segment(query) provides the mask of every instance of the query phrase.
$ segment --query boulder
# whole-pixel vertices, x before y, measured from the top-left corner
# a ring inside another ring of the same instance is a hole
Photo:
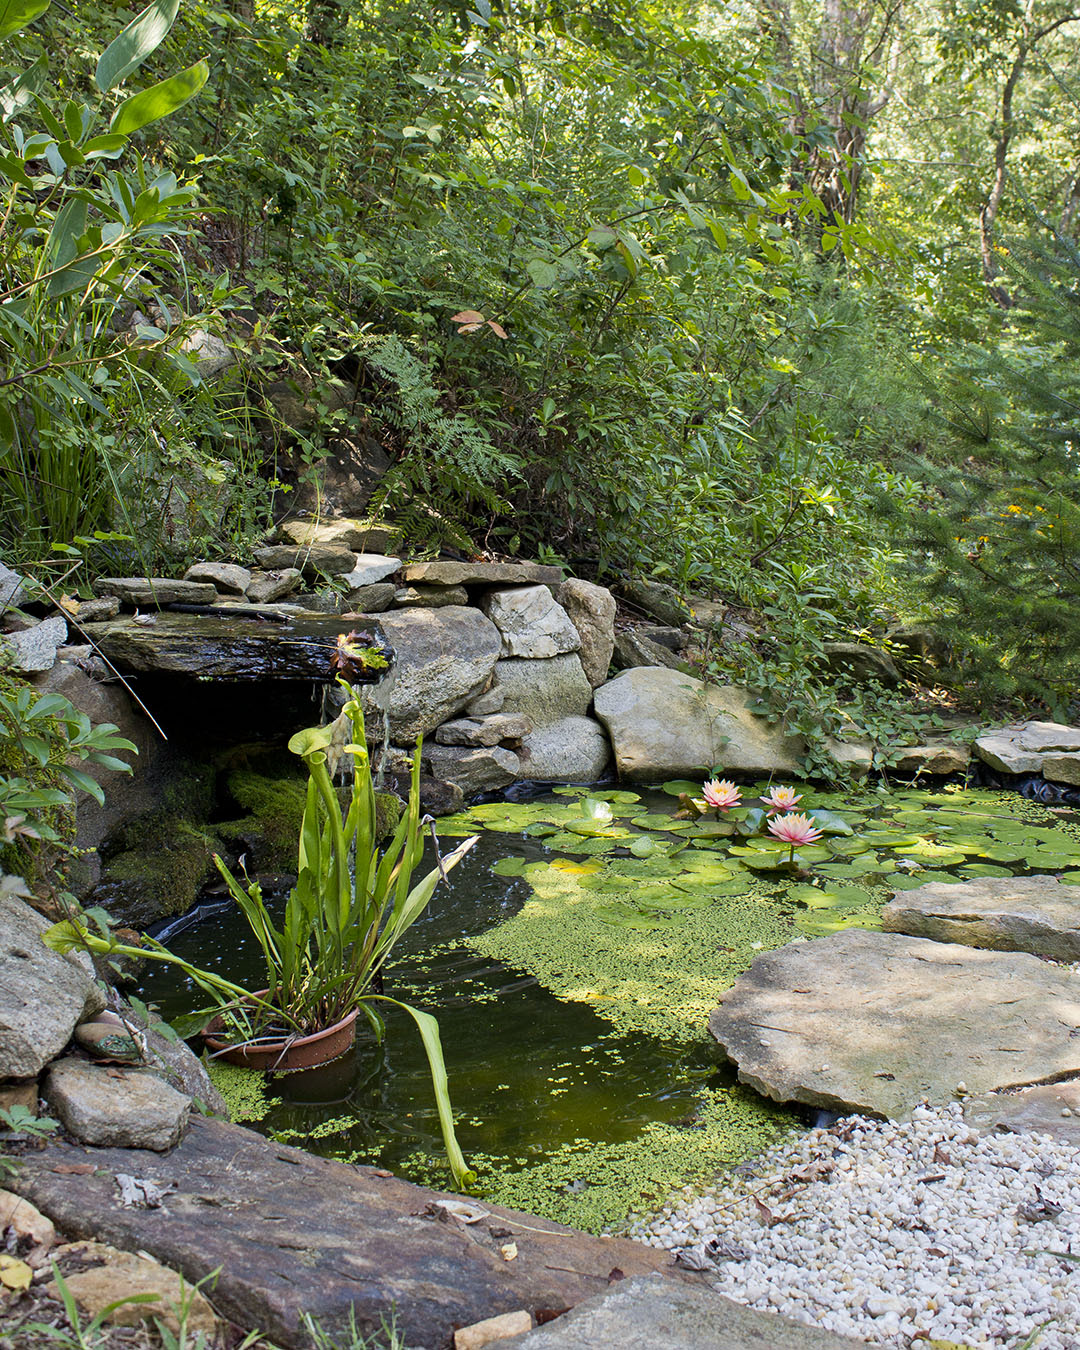
[[[438,744],[448,746],[491,747],[507,741],[518,741],[532,731],[532,722],[521,714],[496,713],[484,717],[460,719],[445,723],[438,728],[435,738]]]
[[[946,740],[933,740],[920,745],[902,747],[890,768],[898,774],[916,776],[920,774],[947,775],[966,772],[971,756],[970,747],[962,742]]]
[[[649,639],[634,629],[616,633],[614,643],[614,665],[619,669],[624,670],[642,667],[664,667],[675,670],[686,670],[685,664],[672,650]]]
[[[351,550],[341,545],[314,543],[300,548],[292,545],[273,545],[255,549],[254,556],[258,567],[265,570],[299,568],[304,575],[309,577],[321,574],[329,576],[344,576],[354,571],[357,555]],[[372,576],[371,580],[380,579]]]
[[[1080,962],[1080,895],[1073,886],[1063,885],[1051,876],[988,878],[952,883],[933,882],[897,895],[882,911],[882,927],[887,931],[998,951],[1021,951],[1063,962]]]
[[[1022,725],[1016,738],[1017,742],[1022,750],[1042,753],[1051,752],[1073,752],[1080,751],[1080,729],[1062,724],[1036,721],[1030,721]]]
[[[613,1280],[608,1288],[540,1327],[503,1344],[506,1350],[633,1350],[865,1350],[865,1342],[780,1317],[776,1312],[755,1310],[713,1292],[705,1283],[683,1284],[655,1275]]]
[[[22,607],[29,598],[29,585],[25,578],[0,562],[0,612],[13,608],[17,609]]]
[[[468,592],[463,586],[413,585],[396,590],[393,600],[394,605],[401,608],[414,607],[438,608],[451,605],[461,606],[469,604]]]
[[[382,582],[361,586],[346,593],[345,602],[350,610],[363,614],[383,613],[393,605],[398,588],[392,582]]]
[[[975,740],[973,750],[975,756],[997,771],[1009,774],[1041,773],[1043,753],[1024,749],[1019,742],[1020,726],[988,731]]]
[[[694,612],[686,601],[674,588],[664,583],[644,580],[624,580],[621,584],[621,590],[628,600],[644,612],[666,625],[679,626],[693,620]]]
[[[676,653],[684,651],[689,645],[688,630],[683,627],[677,627],[649,624],[638,626],[635,631],[637,635]]]
[[[501,638],[495,626],[478,610],[465,607],[448,607],[440,609],[405,609],[380,615],[380,625],[396,655],[393,668],[373,694],[366,695],[365,708],[386,709],[389,716],[392,741],[401,745],[431,731],[458,713],[488,682],[501,648]]]
[[[1076,753],[1054,752],[1045,754],[1042,765],[1042,775],[1050,781],[1080,786],[1080,754]]]
[[[401,562],[400,558],[374,553],[355,554],[355,565],[341,580],[350,590],[374,584],[382,581],[400,568]]]
[[[95,981],[88,957],[58,954],[43,944],[42,936],[50,925],[30,907],[12,895],[0,895],[0,1078],[34,1078],[64,1048],[76,1025],[105,1008],[105,998]]]
[[[163,1152],[176,1146],[190,1117],[191,1099],[171,1087],[155,1073],[146,1069],[108,1068],[79,1059],[69,1058],[54,1062],[46,1077],[42,1095],[68,1132],[83,1143],[95,1146],[146,1149]]]
[[[211,583],[164,578],[140,577],[101,577],[93,581],[92,588],[97,596],[115,596],[123,604],[135,607],[160,607],[175,603],[206,605],[214,603],[218,597],[216,587]]]
[[[481,563],[450,561],[435,561],[408,565],[403,572],[405,582],[445,585],[487,586],[540,584],[556,588],[561,584],[563,577],[560,568],[533,563]]]
[[[503,638],[503,656],[541,659],[579,650],[580,642],[578,632],[565,611],[554,599],[550,588],[542,584],[489,591],[481,600],[481,609],[497,626]]]
[[[100,1317],[103,1324],[124,1327],[140,1327],[143,1323],[160,1322],[176,1336],[180,1332],[179,1308],[185,1308],[186,1344],[212,1344],[218,1331],[217,1320],[206,1298],[178,1275],[146,1254],[122,1251],[102,1243],[89,1241],[67,1245],[53,1252],[53,1259],[59,1262],[66,1289],[88,1321]],[[54,1282],[46,1286],[46,1292],[59,1302],[62,1295]],[[77,1263],[72,1269],[63,1270],[69,1261]]]
[[[302,576],[300,569],[291,567],[266,571],[252,571],[252,578],[247,590],[247,598],[255,603],[268,604],[280,600],[296,591],[301,586]]]
[[[900,683],[900,675],[895,663],[888,653],[874,646],[865,643],[847,642],[823,643],[824,661],[826,669],[835,676],[857,683],[875,681],[889,688],[894,688]]]
[[[710,1031],[737,1066],[739,1079],[774,1100],[798,1102],[842,1113],[855,1112],[903,1120],[924,1097],[934,1106],[946,1103],[967,1091],[973,1095],[1080,1074],[1080,990],[1075,976],[1026,953],[986,951],[890,933],[852,929],[812,941],[796,942],[760,956],[724,995],[709,1021]]]
[[[582,667],[591,686],[595,688],[607,680],[614,644],[614,623],[617,606],[613,595],[608,589],[577,578],[570,578],[559,587],[556,597],[578,632]]]
[[[602,779],[611,761],[611,745],[603,728],[591,718],[583,716],[571,716],[541,727],[525,736],[519,752],[522,776],[541,782],[560,782],[592,783]]]
[[[252,573],[247,569],[236,564],[215,562],[200,562],[188,567],[183,580],[210,583],[221,594],[233,596],[241,596],[245,594],[252,580]]]
[[[346,517],[321,519],[297,519],[283,522],[278,529],[279,542],[304,547],[317,543],[343,546],[357,552],[386,553],[395,550],[400,540],[400,533],[396,527],[381,523]]]
[[[309,1312],[336,1345],[356,1345],[356,1331],[381,1343],[387,1310],[393,1308],[402,1345],[447,1348],[455,1328],[522,1308],[567,1308],[604,1286],[616,1267],[628,1276],[665,1270],[676,1281],[684,1279],[668,1254],[628,1240],[589,1236],[539,1218],[481,1202],[482,1222],[466,1225],[449,1216],[439,1203],[455,1198],[413,1185],[375,1169],[317,1157],[218,1120],[194,1118],[180,1145],[164,1159],[116,1148],[94,1154],[95,1169],[87,1171],[85,1150],[56,1140],[25,1158],[10,1188],[31,1201],[64,1231],[78,1237],[96,1237],[174,1267],[192,1284],[218,1270],[212,1299],[221,1314],[290,1350],[309,1350],[311,1342],[300,1321]],[[118,1203],[116,1176],[119,1172],[171,1187],[162,1210]],[[519,1254],[509,1262],[500,1249],[509,1238],[492,1236],[491,1229],[507,1231]]]
[[[182,340],[180,346],[181,350],[194,364],[200,377],[204,380],[212,379],[221,374],[236,363],[235,354],[222,338],[201,328],[196,328],[189,331]]]
[[[67,622],[63,617],[55,615],[24,629],[0,636],[0,669],[30,674],[50,670],[56,662],[58,649],[67,641]]]
[[[593,691],[584,673],[580,659],[575,652],[541,660],[514,658],[500,660],[494,669],[495,688],[503,694],[503,711],[522,714],[531,720],[535,729],[558,721],[568,716],[581,716],[587,712],[592,701]]]
[[[801,738],[788,736],[777,726],[755,716],[746,707],[748,694],[737,686],[711,686],[678,671],[659,667],[639,667],[623,673],[595,691],[595,714],[605,726],[612,740],[619,777],[631,781],[658,781],[664,778],[702,775],[715,767],[727,773],[795,775],[805,748]]]
[[[515,781],[521,772],[518,754],[500,747],[480,748],[446,747],[437,745],[425,748],[424,759],[435,778],[458,786],[467,800],[483,793],[497,791]]]
[[[854,779],[865,779],[873,766],[873,750],[871,745],[864,737],[845,741],[830,736],[826,741],[825,747],[833,763],[842,770],[846,770]]]
[[[314,465],[308,466],[299,455],[295,459],[295,472],[299,481],[292,501],[295,508],[316,512],[330,510],[345,517],[356,518],[364,514],[373,493],[393,463],[377,439],[361,432],[329,437],[325,454]],[[380,546],[370,539],[368,546],[374,548]]]

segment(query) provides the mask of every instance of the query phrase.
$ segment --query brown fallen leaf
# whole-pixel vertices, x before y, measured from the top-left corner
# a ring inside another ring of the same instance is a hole
[[[393,1178],[394,1173],[385,1169],[376,1169],[373,1173],[374,1176],[380,1178]]]
[[[89,1175],[93,1173],[97,1170],[95,1165],[90,1163],[83,1163],[79,1164],[57,1164],[50,1169],[54,1174],[67,1175]]]
[[[29,1288],[33,1278],[33,1272],[31,1268],[26,1262],[6,1254],[0,1253],[0,1285],[14,1291],[23,1291]]]
[[[517,1244],[511,1241],[501,1246],[499,1250],[504,1260],[509,1262],[517,1258],[518,1254]]]

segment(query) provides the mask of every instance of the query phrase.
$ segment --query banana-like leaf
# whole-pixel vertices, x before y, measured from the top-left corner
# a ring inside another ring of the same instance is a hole
[[[97,64],[94,78],[98,89],[106,94],[141,65],[160,45],[175,20],[179,7],[179,0],[155,0],[126,26],[104,51]]]
[[[130,134],[178,110],[194,97],[204,86],[209,76],[209,66],[205,60],[200,60],[186,70],[166,79],[126,100],[115,112],[110,122],[109,130],[113,133]]]
[[[7,39],[36,20],[49,8],[51,0],[0,0],[0,41]]]

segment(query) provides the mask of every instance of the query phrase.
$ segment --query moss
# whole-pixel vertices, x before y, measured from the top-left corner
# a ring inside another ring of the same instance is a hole
[[[295,871],[299,837],[306,799],[306,774],[297,771],[291,762],[267,764],[268,773],[248,767],[233,770],[226,776],[226,786],[231,797],[246,814],[221,823],[216,827],[224,837],[241,841],[244,849],[249,855],[249,870],[276,872]]]

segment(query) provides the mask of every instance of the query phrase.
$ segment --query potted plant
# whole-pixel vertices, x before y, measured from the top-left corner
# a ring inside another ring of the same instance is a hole
[[[283,1070],[313,1066],[341,1054],[354,1042],[356,1017],[365,1015],[380,1040],[386,1030],[377,1004],[392,1003],[408,1012],[417,1025],[429,1060],[445,1147],[458,1186],[472,1177],[456,1140],[438,1026],[434,1016],[383,994],[379,976],[397,940],[425,910],[437,885],[477,841],[468,838],[416,884],[411,878],[424,853],[419,801],[420,741],[414,757],[408,805],[390,840],[382,847],[377,837],[375,796],[361,704],[345,680],[338,680],[349,696],[339,718],[327,725],[303,730],[292,737],[288,747],[305,761],[309,775],[299,843],[298,876],[279,925],[275,923],[257,881],[239,880],[216,854],[214,860],[260,945],[265,967],[265,987],[254,991],[190,964],[150,938],[140,947],[125,945],[108,932],[92,933],[81,918],[54,925],[45,939],[61,952],[77,946],[105,956],[130,956],[175,964],[209,995],[213,1005],[202,1012],[210,1051],[260,1070]],[[345,758],[352,760],[352,789],[344,802],[333,784],[337,769]]]

